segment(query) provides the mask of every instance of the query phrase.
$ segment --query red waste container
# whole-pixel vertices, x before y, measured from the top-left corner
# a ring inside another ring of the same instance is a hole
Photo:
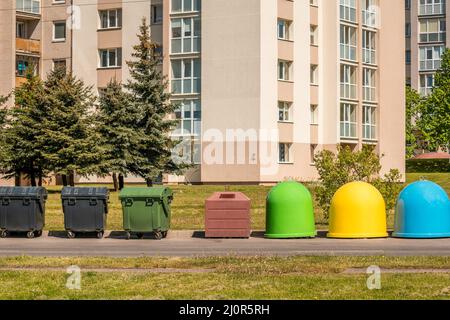
[[[250,199],[242,193],[238,192],[219,192],[214,194],[205,201],[205,234],[206,238],[249,238],[251,233],[250,212]]]

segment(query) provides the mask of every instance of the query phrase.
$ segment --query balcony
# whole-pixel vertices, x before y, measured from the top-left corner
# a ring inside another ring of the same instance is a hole
[[[16,76],[15,79],[15,87],[19,87],[24,83],[27,81],[26,77],[22,77]]]
[[[18,15],[24,15],[33,17],[34,16],[40,16],[41,11],[40,10],[41,4],[41,0],[16,0],[16,11]]]
[[[41,47],[40,40],[26,39],[20,38],[16,38],[16,52],[18,52],[24,54],[36,55],[40,55],[41,49]]]
[[[419,16],[439,15],[445,15],[446,10],[446,6],[444,2],[440,2],[442,3],[433,3],[422,5],[419,6]]]

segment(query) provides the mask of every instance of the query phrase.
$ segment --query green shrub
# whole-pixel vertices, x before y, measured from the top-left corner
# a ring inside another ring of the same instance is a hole
[[[450,173],[450,161],[447,159],[423,159],[421,160],[408,160],[406,163],[406,172],[409,173]]]
[[[315,192],[316,201],[323,212],[325,218],[328,219],[331,202],[333,196],[340,187],[350,182],[357,181],[362,181],[370,183],[377,187],[385,199],[387,210],[393,209],[398,195],[402,187],[400,181],[402,177],[398,169],[392,169],[384,177],[380,177],[380,172],[382,167],[380,163],[381,157],[374,152],[374,147],[366,145],[361,150],[354,152],[348,147],[343,147],[339,146],[336,154],[330,151],[326,150],[319,152],[315,157],[315,163],[320,177]]]

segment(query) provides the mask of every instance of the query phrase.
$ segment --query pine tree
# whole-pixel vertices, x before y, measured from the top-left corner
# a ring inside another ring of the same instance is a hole
[[[103,163],[105,151],[101,145],[101,141],[94,115],[96,98],[93,93],[91,87],[85,85],[83,81],[62,69],[56,69],[49,74],[45,84],[46,93],[52,107],[49,111],[44,123],[45,134],[43,143],[44,155],[49,167],[54,174],[62,175],[64,185],[74,185],[74,175],[87,176],[95,174],[100,175],[106,175],[107,171]]]
[[[1,167],[5,169],[6,178],[16,177],[21,174],[25,174],[26,178],[30,180],[32,186],[36,186],[36,179],[39,178],[39,185],[42,185],[42,178],[48,172],[47,164],[43,155],[43,150],[41,144],[43,132],[43,123],[48,111],[48,105],[43,84],[39,77],[33,74],[32,68],[30,68],[26,75],[26,81],[19,87],[14,90],[15,104],[16,106],[8,111],[8,116],[5,121],[5,126],[2,141],[2,162]],[[15,179],[17,184],[20,179]]]
[[[422,105],[420,109],[420,118],[418,122],[418,125],[425,136],[429,150],[436,151],[440,149],[450,151],[450,49],[446,49],[442,57],[441,69],[435,74],[435,83],[431,94]]]
[[[160,69],[161,56],[157,49],[157,45],[150,39],[149,28],[145,17],[140,27],[140,31],[138,35],[139,43],[133,47],[132,60],[127,62],[131,78],[125,86],[131,95],[133,108],[139,116],[137,127],[141,135],[137,145],[137,153],[129,167],[131,172],[144,178],[148,186],[152,186],[154,179],[165,173],[171,173],[180,174],[187,165],[176,163],[172,158],[172,149],[178,144],[170,138],[170,134],[177,123],[173,120],[169,120],[168,116],[174,112],[176,105],[170,101],[170,94],[167,90],[169,84]]]
[[[124,178],[129,172],[129,167],[136,155],[136,144],[140,139],[140,132],[137,126],[139,120],[131,102],[130,95],[122,90],[122,86],[114,78],[107,86],[106,91],[99,97],[98,117],[99,129],[106,151],[105,165],[113,175],[114,186],[115,190],[124,188]],[[117,174],[119,179],[117,183]]]

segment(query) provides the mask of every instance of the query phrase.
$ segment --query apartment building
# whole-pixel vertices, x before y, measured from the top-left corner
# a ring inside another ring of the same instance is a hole
[[[11,90],[21,76],[17,66],[16,42],[25,38],[17,36],[19,17],[25,14],[34,18],[35,34],[26,33],[28,41],[39,43],[39,52],[27,55],[39,61],[37,72],[43,76],[55,65],[64,64],[100,92],[112,77],[124,83],[129,76],[125,61],[130,59],[132,46],[137,41],[136,34],[143,15],[150,21],[152,38],[161,45],[163,56],[162,70],[168,78],[173,99],[180,106],[172,116],[180,122],[172,136],[184,140],[182,154],[196,165],[182,177],[164,176],[164,182],[219,183],[272,183],[286,179],[315,180],[317,176],[313,159],[315,153],[324,149],[335,150],[337,145],[347,145],[356,150],[367,144],[375,145],[377,152],[385,155],[382,161],[384,172],[394,167],[404,173],[404,85],[405,81],[404,4],[401,0],[152,0],[145,1],[126,0],[45,0],[36,12],[24,12],[19,6],[14,10],[2,10],[14,5],[15,1],[3,1],[0,5],[0,35],[2,43],[1,72],[8,70],[11,79],[1,78],[0,92]]]
[[[446,4],[446,0],[405,0],[406,18],[406,77],[407,83],[417,90],[424,96],[430,94],[434,83],[434,78],[435,72],[441,67],[441,57],[444,50],[450,43],[450,35],[447,31],[450,27],[448,18],[450,15],[450,9]]]

